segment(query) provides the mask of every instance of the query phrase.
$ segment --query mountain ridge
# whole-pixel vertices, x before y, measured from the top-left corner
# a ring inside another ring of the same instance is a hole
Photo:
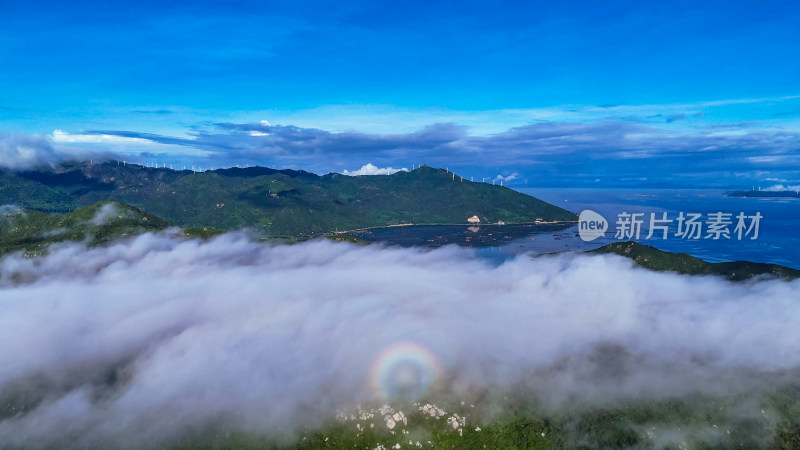
[[[521,223],[537,221],[577,221],[575,213],[505,187],[466,181],[448,171],[424,166],[413,171],[377,176],[318,175],[300,170],[282,170],[263,167],[231,168],[200,172],[146,167],[118,162],[107,161],[91,163],[66,163],[59,167],[16,172],[6,170],[0,173],[0,204],[13,204],[46,212],[65,212],[107,200],[115,200],[145,210],[181,227],[211,227],[226,231],[250,226],[270,236],[321,235],[328,232],[410,223],[419,224],[443,224],[466,223],[469,217],[478,216],[483,223]]]

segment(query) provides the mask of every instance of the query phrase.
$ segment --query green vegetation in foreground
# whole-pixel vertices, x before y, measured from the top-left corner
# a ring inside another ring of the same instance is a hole
[[[800,278],[800,270],[790,268],[775,264],[740,261],[717,263],[710,263],[684,253],[677,254],[658,250],[656,248],[631,241],[610,244],[589,252],[602,254],[613,253],[630,258],[639,265],[645,268],[656,271],[668,271],[692,275],[721,275],[732,281],[741,281],[762,275],[766,275],[789,280]]]
[[[85,243],[89,245],[100,245],[110,243],[116,240],[137,235],[142,233],[160,231],[171,225],[158,217],[131,206],[113,201],[105,201],[62,214],[50,214],[34,210],[5,208],[0,211],[0,255],[18,251],[25,251],[26,257],[42,255],[48,245],[55,243],[71,241]],[[187,237],[205,239],[220,233],[217,229],[206,228],[182,230]]]
[[[535,400],[515,399],[492,405],[433,405],[439,412],[422,411],[429,404],[397,405],[346,412],[318,427],[306,429],[291,444],[228,429],[223,426],[206,428],[202,434],[172,442],[166,448],[179,449],[387,449],[395,448],[508,450],[521,449],[718,449],[736,448],[759,449],[797,449],[800,444],[800,391],[795,387],[785,387],[767,392],[732,395],[724,398],[705,396],[683,399],[672,398],[655,401],[627,401],[612,407],[573,406],[557,411],[542,409]],[[388,424],[389,417],[393,421],[391,429]]]
[[[70,163],[58,168],[23,172],[0,171],[0,204],[13,204],[46,212],[63,212],[111,199],[131,205],[158,216],[180,227],[202,227],[229,230],[249,227],[271,236],[309,236],[331,232],[408,223],[421,224],[460,224],[476,214],[483,223],[521,223],[537,221],[577,221],[576,214],[508,188],[460,180],[444,170],[424,166],[411,172],[400,172],[390,176],[368,176],[354,177],[335,174],[320,176],[302,171],[272,169],[260,167],[223,169],[199,173],[189,171],[106,163]]]

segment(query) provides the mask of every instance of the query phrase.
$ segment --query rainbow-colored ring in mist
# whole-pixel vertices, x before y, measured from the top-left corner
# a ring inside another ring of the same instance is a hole
[[[411,400],[419,398],[425,395],[429,389],[443,374],[443,369],[438,357],[430,349],[409,340],[395,343],[381,351],[371,364],[369,372],[370,389],[382,399],[395,400]]]

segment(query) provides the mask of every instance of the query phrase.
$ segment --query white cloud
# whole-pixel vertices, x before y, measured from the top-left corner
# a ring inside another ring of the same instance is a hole
[[[375,399],[375,373],[370,367],[398,343],[409,342],[428,351],[424,359],[441,368],[437,387],[451,387],[462,400],[481,389],[510,389],[539,396],[545,409],[564,405],[612,405],[623,397],[643,400],[702,394],[754,393],[783,374],[793,380],[800,365],[796,336],[800,325],[800,282],[764,281],[737,285],[712,277],[688,277],[633,268],[630,261],[616,256],[564,255],[534,259],[523,256],[496,266],[476,257],[469,250],[449,247],[430,251],[315,242],[291,246],[271,246],[253,243],[240,235],[226,235],[206,243],[148,234],[103,249],[64,244],[41,260],[14,255],[0,261],[0,342],[14,344],[0,346],[0,401],[28,402],[25,414],[0,418],[0,440],[9,446],[87,448],[120,441],[131,447],[162,446],[168,440],[216,425],[230,432],[275,433],[318,423],[341,408]],[[757,407],[743,411],[764,420]]]
[[[148,141],[144,139],[105,134],[74,134],[57,129],[52,132],[52,141],[56,143],[80,143],[103,144],[137,144],[148,143]]]
[[[406,168],[395,169],[391,167],[381,168],[369,163],[354,171],[343,170],[342,174],[351,176],[370,175],[391,175],[398,172],[402,171],[406,172],[409,170]]]
[[[3,205],[0,205],[0,224],[5,221],[14,217],[18,215],[27,216],[24,210],[19,206],[11,204],[7,204]]]
[[[155,141],[146,137],[123,136],[105,133],[72,133],[55,128],[49,140],[59,152],[84,155],[83,159],[89,159],[91,155],[102,155],[109,158],[146,163],[153,161],[142,161],[142,154],[147,153],[157,155],[154,159],[171,164],[165,161],[176,161],[172,164],[185,165],[187,159],[200,159],[216,154],[208,150],[170,143],[164,143]],[[179,138],[191,142],[197,140],[197,136],[189,135]]]
[[[735,121],[756,121],[769,126],[781,125],[785,129],[799,129],[796,121],[765,119],[764,107],[780,111],[800,100],[799,96],[711,100],[685,103],[597,105],[575,104],[556,105],[547,107],[468,111],[439,108],[415,109],[398,107],[394,105],[366,104],[326,105],[311,109],[288,111],[258,111],[243,113],[232,120],[240,122],[255,122],[265,115],[280,115],[283,123],[290,123],[298,126],[338,131],[356,131],[384,134],[413,132],[432,123],[455,123],[466,126],[472,136],[486,136],[506,131],[510,128],[538,122],[590,122],[612,120],[620,118],[663,124],[669,116],[684,115],[689,119],[673,122],[669,129],[685,128],[690,124],[713,124],[716,116],[722,122],[730,121],[730,107],[758,104],[756,113],[740,110]]]
[[[72,159],[79,160],[109,156],[107,152],[82,149],[65,149],[53,147],[49,138],[41,135],[31,135],[19,133],[11,134],[0,134],[0,168],[5,168],[15,170],[29,169],[45,165],[53,165],[63,161]]]
[[[788,185],[778,184],[762,189],[765,191],[795,191],[800,190],[800,185]]]
[[[511,181],[517,180],[519,177],[519,173],[515,172],[511,174],[506,176],[499,174],[494,178],[494,182],[497,183],[503,182],[507,183]]]
[[[91,223],[97,225],[104,225],[112,221],[130,216],[129,211],[124,211],[118,207],[117,203],[106,203],[97,211],[91,220]]]

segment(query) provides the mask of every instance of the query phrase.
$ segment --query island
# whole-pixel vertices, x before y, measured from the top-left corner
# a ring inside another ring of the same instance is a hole
[[[731,197],[758,198],[800,198],[800,190],[754,190],[734,191],[730,191],[725,193],[726,196]]]

